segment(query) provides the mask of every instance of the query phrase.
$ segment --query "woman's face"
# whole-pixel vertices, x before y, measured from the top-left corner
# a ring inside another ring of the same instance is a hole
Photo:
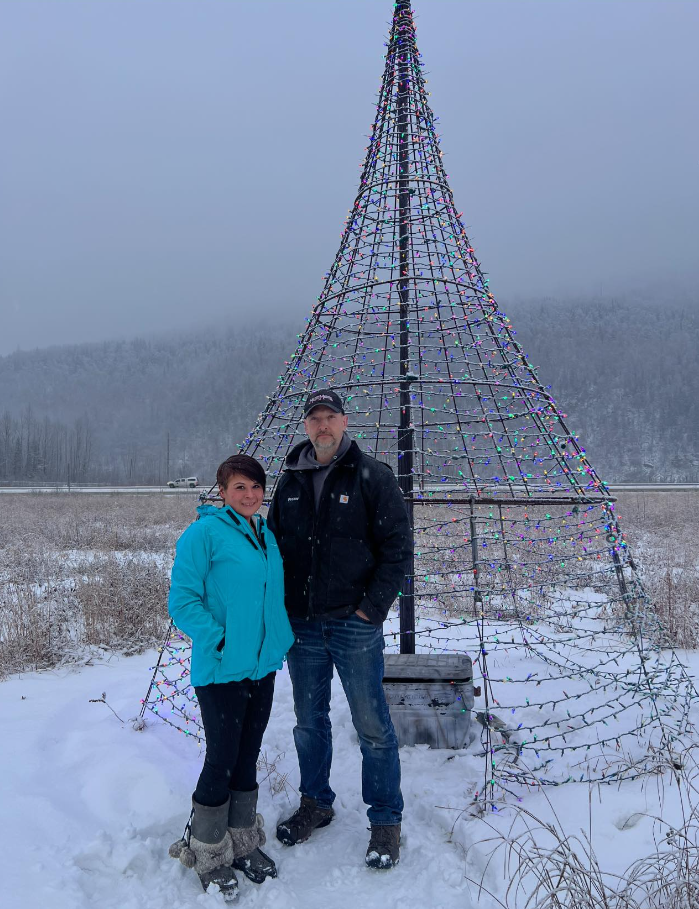
[[[225,505],[230,507],[237,513],[244,517],[249,518],[257,512],[262,504],[264,493],[263,487],[259,483],[237,473],[230,475],[226,488],[219,486],[219,491]]]

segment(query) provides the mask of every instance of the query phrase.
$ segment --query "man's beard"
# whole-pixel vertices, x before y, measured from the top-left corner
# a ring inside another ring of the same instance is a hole
[[[338,446],[338,442],[331,435],[326,435],[317,438],[314,442],[314,447],[317,451],[326,452]]]

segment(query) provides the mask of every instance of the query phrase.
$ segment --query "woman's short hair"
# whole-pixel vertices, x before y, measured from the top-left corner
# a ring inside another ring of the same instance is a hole
[[[234,474],[240,474],[253,481],[260,484],[264,490],[266,486],[266,474],[261,464],[253,457],[243,454],[237,454],[228,458],[217,468],[216,479],[217,484],[226,489],[230,478]]]

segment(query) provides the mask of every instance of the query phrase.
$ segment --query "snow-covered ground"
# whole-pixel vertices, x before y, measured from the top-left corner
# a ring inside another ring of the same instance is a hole
[[[224,905],[220,894],[203,894],[195,875],[167,856],[168,845],[181,836],[203,755],[196,741],[151,716],[144,731],[135,732],[128,720],[138,714],[157,656],[151,651],[138,657],[116,657],[78,670],[65,668],[13,677],[1,684],[0,715],[4,738],[0,750],[0,904],[13,909],[167,909]],[[400,750],[406,806],[401,865],[389,872],[370,871],[362,864],[369,832],[360,792],[360,753],[341,685],[335,681],[332,708],[335,749],[332,782],[338,795],[336,821],[294,849],[281,846],[273,836],[275,822],[297,804],[298,774],[292,738],[293,712],[290,682],[285,668],[278,675],[274,709],[262,748],[268,763],[276,768],[261,786],[261,807],[269,830],[268,850],[277,863],[280,877],[258,886],[241,879],[240,906],[317,909],[358,905],[366,909],[446,907],[496,909],[497,899],[478,891],[477,880],[502,900],[510,878],[502,848],[491,858],[493,829],[505,833],[516,820],[517,806],[503,807],[483,820],[468,813],[472,794],[484,777],[478,740],[462,752],[447,752],[420,746]],[[663,829],[650,815],[678,824],[680,814],[678,790],[669,778],[653,777],[612,787],[570,784],[524,795],[524,806],[544,821],[555,811],[568,834],[592,831],[593,844],[605,872],[620,873],[634,860],[652,852]]]
[[[158,655],[152,650],[137,657],[110,656],[105,637],[88,646],[81,637],[73,653],[59,633],[70,639],[87,616],[106,618],[107,605],[99,575],[111,570],[122,601],[129,603],[134,572],[116,572],[120,566],[169,568],[175,538],[191,517],[192,493],[180,495],[152,498],[146,511],[137,496],[81,496],[11,497],[2,502],[6,520],[1,526],[0,600],[21,605],[13,624],[19,649],[29,628],[45,628],[48,638],[37,638],[43,649],[18,654],[33,666],[63,660],[56,669],[10,677],[0,683],[0,721],[4,732],[0,753],[0,907],[70,909],[152,909],[224,905],[220,896],[202,893],[195,875],[167,856],[167,847],[182,834],[203,754],[196,741],[148,713],[146,730],[136,733],[128,721],[139,712]],[[483,789],[485,766],[478,725],[470,747],[454,752],[405,747],[401,752],[406,807],[401,865],[389,873],[371,872],[362,865],[368,837],[365,809],[360,797],[360,753],[341,686],[335,683],[332,717],[336,743],[332,781],[338,796],[336,820],[307,843],[289,850],[274,839],[274,823],[297,805],[298,772],[292,736],[293,708],[288,674],[279,673],[273,714],[263,746],[271,777],[261,771],[261,805],[269,832],[268,850],[279,866],[279,878],[257,887],[242,878],[239,904],[277,909],[331,909],[357,903],[365,908],[499,907],[515,871],[496,837],[524,829],[523,809],[546,823],[556,818],[567,835],[590,834],[603,871],[621,875],[634,860],[653,853],[667,831],[666,823],[681,823],[680,791],[668,774],[603,786],[574,783],[521,792],[522,803],[509,796],[483,818],[472,815],[473,793]],[[488,670],[500,716],[522,737],[521,729],[544,721],[560,724],[570,747],[593,731],[571,727],[596,702],[617,704],[598,688],[624,671],[614,652],[605,653],[604,637],[588,648],[589,634],[568,649],[561,628],[541,639],[542,627],[527,629],[529,644],[544,656],[579,661],[592,672],[592,689],[579,678],[558,683],[555,672],[529,665],[531,654],[517,646],[505,618],[489,627]],[[696,568],[696,510],[691,497],[629,496],[625,507],[648,564],[688,573]],[[154,625],[143,640],[156,640],[161,633],[164,594],[145,600],[152,578],[137,593]],[[436,628],[418,643],[441,652],[469,629],[441,628],[439,617],[429,620]],[[569,752],[544,772],[550,781],[581,775],[581,750]],[[614,736],[649,712],[644,705],[607,718]],[[57,595],[82,580],[94,584],[83,610]],[[115,602],[105,629],[115,637],[124,620],[130,629],[135,618]],[[609,760],[626,759],[639,744],[628,735]],[[687,586],[686,622],[695,622],[695,587]],[[699,653],[681,653],[695,679],[699,673]],[[457,646],[476,657],[479,641],[461,638]],[[582,613],[574,619],[587,634],[591,619]],[[396,619],[387,626],[390,647],[395,648]],[[524,906],[524,899],[510,893],[508,906]],[[65,660],[93,661],[79,670]],[[606,714],[594,714],[602,736]],[[482,667],[477,664],[475,683],[482,684]],[[548,835],[538,831],[534,839],[545,844]],[[688,552],[677,561],[681,542]],[[672,581],[673,603],[680,587]]]

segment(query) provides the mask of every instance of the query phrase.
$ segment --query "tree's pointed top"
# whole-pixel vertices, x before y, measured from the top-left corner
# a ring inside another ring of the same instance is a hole
[[[407,41],[415,43],[415,29],[411,4],[410,0],[398,0],[395,4],[389,47],[400,46]]]
[[[412,27],[412,12],[410,0],[396,0],[394,11],[393,23],[399,27]]]

